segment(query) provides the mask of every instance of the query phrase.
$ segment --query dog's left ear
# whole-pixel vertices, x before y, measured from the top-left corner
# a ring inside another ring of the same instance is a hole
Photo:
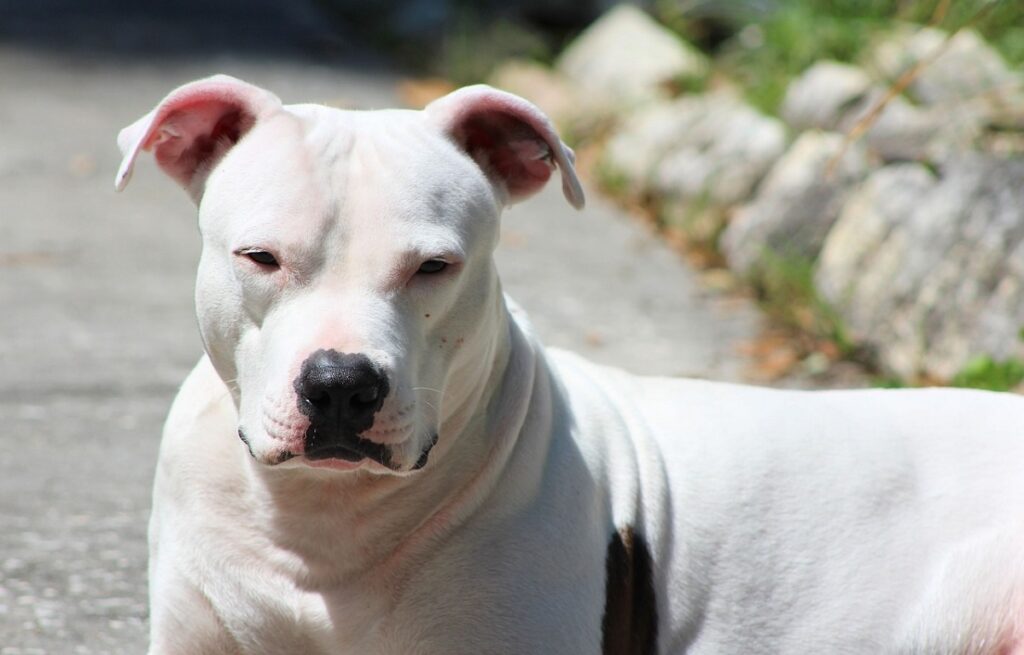
[[[493,181],[501,185],[513,203],[539,191],[548,180],[555,167],[560,168],[563,193],[568,201],[577,209],[583,208],[585,198],[574,167],[574,152],[559,139],[550,120],[535,105],[517,96],[481,84],[457,90],[429,104],[423,111],[473,159]]]

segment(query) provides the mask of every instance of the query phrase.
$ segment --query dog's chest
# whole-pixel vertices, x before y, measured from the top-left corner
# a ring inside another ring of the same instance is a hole
[[[318,590],[288,589],[288,581],[256,588],[248,581],[249,597],[244,605],[217,608],[233,634],[258,647],[244,653],[299,652],[310,655],[335,655],[339,653],[360,653],[370,655],[406,655],[446,653],[598,653],[600,648],[602,595],[555,584],[544,585],[527,571],[515,576],[490,563],[487,567],[453,561],[434,562],[428,574],[404,581],[402,589],[359,583]],[[479,568],[489,568],[490,580]]]
[[[264,569],[258,581],[238,575],[233,588],[245,590],[245,597],[238,602],[219,602],[216,607],[220,618],[246,654],[274,652],[300,652],[306,655],[335,655],[339,653],[418,653],[417,648],[399,648],[400,644],[413,644],[416,625],[406,621],[409,617],[397,612],[384,590],[362,582],[315,589],[303,588],[287,577],[270,575]]]

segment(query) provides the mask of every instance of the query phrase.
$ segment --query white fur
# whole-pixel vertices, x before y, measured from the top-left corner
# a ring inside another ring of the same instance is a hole
[[[307,105],[262,112],[255,128],[197,183],[203,246],[196,302],[207,352],[185,383],[168,418],[159,460],[150,533],[151,655],[218,653],[599,653],[605,597],[605,554],[611,534],[627,524],[645,538],[653,555],[661,653],[1003,653],[1021,645],[1024,624],[1024,399],[1007,395],[945,390],[808,393],[759,389],[700,381],[640,378],[537,345],[520,310],[504,301],[491,258],[504,194],[501,180],[486,173],[453,142],[445,122],[462,111],[442,102],[445,111],[354,113]],[[316,347],[366,353],[388,370],[394,390],[376,420],[406,432],[378,431],[374,439],[392,439],[402,464],[396,472],[367,465],[346,471],[313,469],[300,457],[275,467],[276,454],[299,441],[304,426],[289,391],[298,363]],[[280,275],[260,273],[233,250],[270,243],[287,263]],[[424,280],[410,273],[422,259],[441,254],[459,259],[460,269],[449,278]],[[432,429],[441,435],[425,469],[409,471]],[[578,190],[568,155],[558,164],[569,197]],[[241,423],[252,442],[254,458],[235,435]]]

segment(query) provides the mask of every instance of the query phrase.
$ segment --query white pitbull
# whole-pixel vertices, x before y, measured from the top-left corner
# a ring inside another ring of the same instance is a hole
[[[638,378],[539,346],[521,314],[504,299],[492,258],[503,206],[536,192],[558,167],[569,203],[584,205],[571,154],[540,111],[518,97],[481,86],[458,90],[420,111],[343,111],[316,105],[284,105],[271,93],[223,75],[183,85],[119,136],[125,157],[116,184],[122,189],[141,150],[153,151],[160,168],[186,188],[198,205],[203,247],[195,295],[206,355],[187,379],[168,417],[157,473],[150,533],[151,654],[359,654],[922,653],[1001,654],[1024,651],[1024,399],[1012,395],[948,390],[792,393],[700,381]]]

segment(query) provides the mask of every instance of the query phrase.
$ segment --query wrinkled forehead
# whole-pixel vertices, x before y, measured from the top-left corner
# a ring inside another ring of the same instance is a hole
[[[404,236],[417,230],[427,234],[444,230],[469,239],[482,232],[495,233],[500,206],[493,188],[477,165],[415,111],[393,110],[365,112],[343,111],[315,105],[289,105],[287,112],[256,126],[225,159],[210,178],[200,215],[221,215],[227,211],[248,229],[281,229],[322,232],[339,222],[345,232],[368,232],[383,236]]]

